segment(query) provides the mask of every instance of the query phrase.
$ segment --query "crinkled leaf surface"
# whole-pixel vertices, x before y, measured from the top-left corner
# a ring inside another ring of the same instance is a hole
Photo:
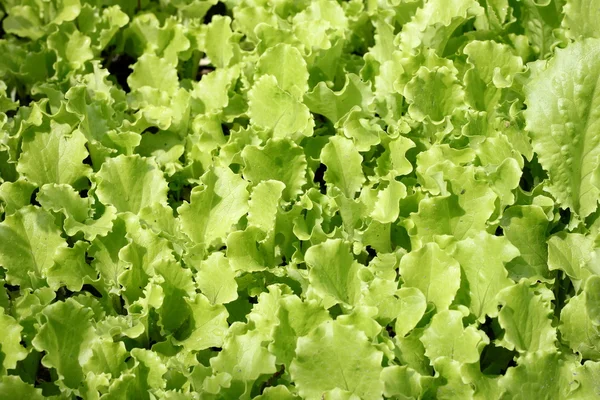
[[[353,394],[358,398],[371,399],[380,398],[382,393],[382,385],[379,379],[379,375],[382,369],[380,364],[383,354],[370,343],[364,333],[352,326],[345,326],[335,322],[325,321],[309,335],[299,339],[296,349],[297,356],[291,367],[291,375],[298,384],[300,394],[307,399],[318,399],[323,392],[338,388]],[[352,348],[353,352],[348,352],[347,348]]]
[[[435,363],[439,359],[444,357],[462,363],[472,363],[477,361],[479,357],[478,345],[481,343],[487,343],[488,339],[483,333],[476,330],[473,326],[463,327],[462,318],[464,317],[460,311],[452,310],[444,310],[433,317],[431,324],[425,331],[420,339],[423,343],[426,349],[425,353],[430,360]]]
[[[458,243],[453,256],[459,263],[468,283],[470,298],[469,306],[473,314],[481,321],[487,315],[492,317],[497,315],[498,295],[501,290],[515,283],[507,277],[508,273],[504,265],[519,255],[518,250],[503,237],[495,237],[484,232],[473,238],[466,239]]]
[[[400,274],[403,279],[405,287],[414,287],[420,290],[425,296],[428,301],[433,303],[440,311],[449,307],[453,300],[460,285],[461,272],[459,263],[436,244],[430,243],[418,250],[412,252],[404,256],[400,263]]]
[[[44,309],[43,314],[40,318],[40,329],[32,343],[39,352],[44,351],[46,355],[42,358],[42,362],[45,366],[55,368],[66,387],[77,388],[84,378],[80,359],[87,347],[89,341],[93,336],[94,332],[90,319],[92,313],[90,309],[79,304],[73,298],[63,302],[58,302]],[[70,323],[64,323],[68,319]]]
[[[498,321],[505,331],[505,335],[503,339],[504,345],[510,348],[514,347],[518,351],[522,352],[529,351],[539,351],[553,348],[556,337],[556,329],[552,326],[550,302],[553,296],[551,292],[545,287],[529,286],[525,280],[518,284],[505,289],[498,295],[502,306],[498,316]]]
[[[329,296],[333,297],[338,302],[342,302],[348,304],[353,304],[358,300],[360,284],[358,277],[358,266],[351,253],[349,245],[343,241],[339,240],[329,240],[321,244],[311,247],[307,252],[305,257],[306,262],[310,269],[309,274],[309,279],[313,286],[315,291],[324,297]]]
[[[84,137],[79,131],[71,132],[71,128],[67,125],[56,125],[53,120],[49,127],[49,132],[35,131],[23,138],[21,161],[18,165],[18,171],[30,181],[40,186],[47,183],[57,183],[74,184],[89,174],[90,167],[82,163],[87,156]]]
[[[543,167],[549,172],[550,184],[547,189],[564,208],[568,207],[584,218],[596,210],[600,191],[593,179],[595,170],[599,167],[600,138],[597,134],[597,128],[600,124],[598,109],[600,98],[596,89],[600,75],[600,66],[595,55],[600,53],[600,40],[589,39],[575,44],[563,50],[557,50],[556,55],[546,67],[539,65],[534,72],[534,77],[526,87],[526,100],[528,107],[525,113],[528,129],[531,133],[535,150]]]
[[[0,225],[0,250],[0,263],[7,271],[8,283],[19,285],[29,288],[37,288],[45,277],[48,270],[53,264],[55,254],[58,249],[66,246],[65,240],[61,237],[59,228],[55,225],[52,215],[38,207],[26,206],[14,214],[9,216]]]
[[[264,75],[257,80],[249,94],[248,112],[252,122],[261,128],[271,130],[274,137],[287,137],[299,132],[303,132],[307,127],[309,123],[310,115],[308,108],[300,101],[292,95],[279,87],[278,82],[276,77],[272,75]]]
[[[249,195],[247,189],[248,183],[229,169],[218,168],[204,175],[203,186],[197,186],[191,191],[190,202],[183,205],[179,208],[180,219],[183,232],[195,243],[208,245],[217,239],[223,239],[231,231],[232,227],[248,210],[248,199]]]
[[[167,399],[449,399],[592,399],[600,397],[600,135],[599,131],[600,9],[594,0],[298,0],[164,0],[158,1],[0,0],[0,399],[154,400]]]
[[[162,203],[166,201],[167,184],[154,160],[135,156],[120,156],[105,163],[95,177],[98,181],[97,192],[98,198],[105,204],[114,205],[119,212],[127,212],[138,213],[145,207],[157,202]]]

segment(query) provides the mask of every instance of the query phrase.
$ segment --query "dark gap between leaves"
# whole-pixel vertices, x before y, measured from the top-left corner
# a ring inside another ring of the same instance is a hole
[[[127,54],[112,54],[113,48],[108,48],[100,54],[104,61],[103,66],[109,71],[110,75],[115,77],[116,81],[125,92],[130,92],[130,88],[126,80],[133,71],[131,67],[137,60],[137,59]]]
[[[227,8],[225,4],[219,1],[219,2],[209,8],[203,19],[203,23],[205,24],[209,24],[212,20],[213,16],[217,15],[224,16],[228,15]]]
[[[326,165],[322,163],[321,162],[319,166],[317,169],[314,174],[314,177],[313,182],[319,186],[319,189],[322,194],[326,194],[327,190],[326,182],[325,182],[324,178],[324,174],[327,169]]]
[[[31,195],[30,200],[30,204],[34,205],[35,206],[41,206],[39,202],[37,200],[37,195],[39,192],[39,188],[35,188]]]

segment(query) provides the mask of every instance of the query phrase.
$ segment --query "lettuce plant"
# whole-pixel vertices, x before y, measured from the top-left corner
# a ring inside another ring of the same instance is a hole
[[[595,0],[349,0],[0,0],[0,399],[172,400],[189,399],[457,399],[600,399],[600,8]]]

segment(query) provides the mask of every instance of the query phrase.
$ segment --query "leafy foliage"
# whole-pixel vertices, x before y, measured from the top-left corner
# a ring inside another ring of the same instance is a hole
[[[172,399],[592,399],[600,397],[600,209],[600,11],[595,0],[158,0],[0,0],[0,399]]]

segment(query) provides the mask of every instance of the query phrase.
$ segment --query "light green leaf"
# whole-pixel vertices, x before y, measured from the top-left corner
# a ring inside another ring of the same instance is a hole
[[[469,187],[462,190],[457,188],[459,195],[451,194],[442,196],[425,198],[419,202],[418,212],[411,215],[410,219],[414,221],[415,229],[414,236],[424,242],[432,241],[437,236],[449,235],[459,240],[472,236],[485,229],[487,221],[494,211],[495,194],[491,191],[487,185],[481,184],[477,187]]]
[[[473,397],[474,390],[472,386],[464,382],[461,370],[461,365],[459,362],[451,360],[447,358],[439,358],[435,365],[436,372],[441,376],[442,380],[434,383],[431,389],[435,390],[435,395],[436,399],[453,400],[458,398],[463,399],[472,399]]]
[[[174,66],[170,63],[168,59],[159,57],[153,54],[144,53],[132,67],[133,71],[127,80],[128,84],[133,91],[143,88],[153,88],[170,96],[174,95],[179,87],[177,72]]]
[[[59,29],[53,33],[48,38],[48,47],[56,52],[57,61],[54,65],[55,69],[59,70],[62,75],[70,70],[75,70],[82,69],[86,62],[94,58],[94,55],[91,49],[91,40],[88,36],[84,35],[71,23],[60,25]],[[61,62],[65,63],[63,67]]]
[[[124,265],[119,266],[118,262],[116,269],[111,268],[106,271],[106,266],[99,266],[98,268],[109,273],[118,273],[122,268],[125,269],[121,274],[117,276],[117,282],[121,284],[122,288],[121,292],[127,302],[133,302],[142,296],[144,289],[149,282],[151,277],[156,273],[155,268],[162,266],[165,262],[174,261],[172,244],[162,236],[157,234],[148,227],[142,226],[138,218],[131,214],[125,214],[124,217],[126,225],[127,237],[129,243],[118,251],[118,257]]]
[[[373,307],[360,305],[353,308],[351,313],[339,316],[336,320],[336,322],[346,326],[350,326],[365,333],[369,339],[375,338],[381,331],[383,327],[374,319],[377,315],[377,308]]]
[[[515,200],[514,190],[518,188],[522,176],[522,172],[517,160],[513,158],[505,158],[503,162],[492,172],[488,173],[489,182],[493,189],[504,206],[510,205],[514,204]]]
[[[167,18],[161,28],[161,23],[155,14],[151,13],[144,13],[136,16],[132,21],[127,30],[128,37],[139,56],[145,53],[154,54],[169,61],[172,65],[177,65],[178,59],[178,54],[190,48],[190,41],[186,38],[184,28],[175,18]]]
[[[276,78],[278,86],[300,100],[304,94],[308,89],[308,73],[306,63],[298,49],[287,44],[282,43],[268,49],[261,56],[257,64],[257,75],[271,75]]]
[[[347,74],[344,87],[340,91],[336,92],[329,88],[324,82],[320,82],[313,90],[304,96],[304,100],[310,111],[324,116],[335,124],[353,109],[356,107],[363,110],[367,110],[374,97],[368,84],[364,82],[355,74]]]
[[[569,398],[575,400],[584,400],[592,398],[600,393],[600,362],[588,361],[578,366],[573,374],[577,377],[578,387],[570,393]]]
[[[319,0],[312,2],[306,2],[303,10],[294,16],[293,20],[294,24],[294,32],[305,44],[309,48],[313,47],[329,48],[330,37],[340,35],[344,30],[348,28],[348,21],[346,16],[344,10],[339,3],[331,2],[324,0]]]
[[[463,24],[468,20],[476,16],[483,14],[484,10],[476,0],[433,0],[425,3],[416,12],[410,22],[404,25],[399,38],[403,48],[408,50],[420,47],[430,48],[435,50],[441,55],[451,35]]]
[[[249,226],[246,230],[233,232],[227,236],[227,256],[231,265],[236,272],[239,271],[250,272],[261,271],[272,265],[273,257],[273,251],[272,236],[268,237],[266,241],[264,233],[254,226]]]
[[[0,0],[0,325],[0,399],[179,400],[324,399],[464,400],[600,398],[600,94],[600,6],[590,0],[126,0]]]
[[[188,337],[177,340],[175,342],[182,345],[189,350],[202,350],[211,347],[219,347],[223,345],[228,326],[227,320],[228,314],[224,306],[219,304],[215,305],[210,304],[209,300],[203,294],[197,294],[193,300],[185,300],[191,309],[190,332]]]
[[[452,255],[459,263],[467,280],[470,299],[469,308],[479,321],[483,322],[486,316],[495,317],[498,312],[498,293],[503,289],[515,283],[507,277],[508,273],[504,265],[519,255],[517,248],[510,243],[505,237],[498,237],[482,232],[472,238],[458,242]]]
[[[341,124],[342,125],[341,130],[346,138],[352,139],[358,151],[368,151],[373,146],[379,144],[381,140],[380,136],[383,134],[383,130],[376,120],[371,120],[367,117],[370,115],[355,108],[348,113]]]
[[[548,262],[548,247],[546,243],[547,231],[549,223],[545,213],[542,208],[536,205],[528,205],[526,206],[515,206],[511,207],[505,211],[500,224],[503,229],[505,237],[520,251],[520,257],[518,257],[507,265],[511,277],[515,280],[519,280],[523,277],[536,279],[549,277]]]
[[[427,306],[427,300],[424,294],[418,289],[414,287],[403,287],[397,291],[396,295],[399,299],[400,311],[396,318],[395,328],[394,331],[400,337],[404,337],[417,325],[425,313]]]
[[[269,351],[277,357],[277,363],[284,364],[288,369],[296,354],[295,351],[298,337],[304,337],[324,321],[331,318],[328,312],[319,304],[315,301],[306,300],[302,301],[298,296],[285,296],[280,299],[277,317],[279,323],[273,328],[273,341],[269,346]]]
[[[181,222],[182,230],[193,242],[207,246],[218,240],[224,241],[228,233],[232,231],[232,226],[238,222],[241,217],[247,213],[249,195],[247,189],[248,183],[228,168],[215,167],[207,172],[202,179],[202,186],[196,186],[192,191],[189,203],[185,203],[178,208],[179,218]]]
[[[474,150],[470,148],[455,149],[446,144],[441,145],[437,144],[422,152],[417,155],[417,162],[416,173],[420,183],[426,190],[432,194],[443,194],[447,192],[447,180],[460,180],[460,176],[471,170],[461,166],[472,163],[476,160],[476,154]],[[456,187],[452,189],[456,192]]]
[[[301,396],[309,400],[320,399],[323,392],[337,388],[352,393],[358,398],[367,400],[381,398],[383,389],[379,376],[382,370],[381,363],[383,354],[371,344],[364,333],[352,326],[345,326],[333,321],[326,321],[307,336],[299,338],[296,350],[297,355],[291,366],[291,374]]]
[[[444,251],[435,243],[429,243],[419,249],[411,251],[401,259],[399,268],[405,287],[414,287],[419,289],[425,296],[428,301],[433,303],[439,311],[446,309],[450,306],[460,285],[460,279],[461,275],[459,263]]]
[[[201,82],[194,82],[194,89],[191,93],[192,97],[201,100],[205,113],[218,112],[228,105],[230,101],[229,92],[231,86],[239,76],[240,70],[234,67],[227,69],[217,69],[203,76]]]
[[[392,365],[384,368],[381,374],[381,379],[384,385],[384,390],[383,392],[386,397],[391,397],[396,396],[400,399],[411,398],[419,398],[423,389],[421,385],[421,377],[417,372],[406,366]]]
[[[167,368],[160,358],[158,354],[150,350],[138,348],[131,349],[131,355],[134,360],[134,366],[128,371],[124,373],[117,379],[113,380],[108,392],[102,396],[102,400],[123,400],[131,398],[150,400],[150,390],[165,387],[167,382],[162,376],[167,372]]]
[[[195,276],[198,287],[209,300],[213,304],[221,304],[228,303],[237,299],[238,295],[237,291],[238,285],[235,279],[236,275],[227,258],[222,253],[218,252],[210,255],[207,259],[201,263]]]
[[[279,207],[279,202],[286,185],[279,181],[269,180],[259,182],[252,191],[249,203],[248,224],[256,227],[260,229],[266,234],[272,231],[275,227],[276,217]]]
[[[351,305],[356,303],[360,295],[360,282],[358,276],[359,265],[353,258],[350,247],[347,243],[340,239],[330,239],[323,243],[309,248],[305,255],[306,262],[309,267],[309,280],[315,291],[323,298],[332,297],[336,302]]]
[[[112,339],[103,338],[92,341],[91,348],[90,346],[92,354],[83,366],[84,373],[91,372],[96,374],[109,373],[113,378],[117,378],[126,367],[125,361],[129,354],[127,351],[123,342],[113,342]]]
[[[498,382],[499,377],[495,375],[484,374],[481,370],[480,363],[473,363],[475,364],[462,365],[460,370],[463,382],[468,384],[474,389],[473,398],[475,400],[486,400],[490,397],[499,398],[502,391],[499,387]]]
[[[596,91],[597,82],[600,75],[600,62],[596,55],[600,53],[600,40],[589,39],[585,41],[573,43],[564,49],[558,49],[555,55],[545,68],[537,65],[531,80],[525,87],[527,109],[525,115],[527,123],[526,128],[531,134],[535,151],[541,164],[550,176],[550,183],[546,188],[556,199],[563,208],[570,208],[583,219],[596,210],[600,193],[600,189],[592,182],[592,173],[599,167],[600,145],[600,137],[596,132],[600,123],[600,119],[596,110],[600,101],[600,97]]]
[[[65,217],[63,227],[68,236],[75,236],[78,232],[82,232],[86,240],[93,240],[97,236],[104,236],[111,231],[117,212],[115,208],[111,205],[105,206],[101,215],[94,215],[94,219],[89,216],[90,212],[98,214],[98,204],[94,210],[92,198],[82,198],[71,186],[64,184],[59,185],[53,184],[46,184],[40,190],[37,196],[37,200],[41,204],[43,208],[55,212],[61,212]]]
[[[169,205],[158,203],[154,203],[151,205],[141,210],[139,217],[141,224],[149,227],[156,233],[161,233],[166,237],[175,242],[180,238],[179,223],[174,215],[173,210]]]
[[[86,254],[89,244],[78,240],[72,248],[68,247],[62,247],[57,250],[54,259],[54,264],[47,270],[47,280],[49,285],[53,290],[57,290],[63,285],[68,289],[72,291],[80,291],[83,285],[87,281],[91,281],[97,279],[97,272],[91,266],[86,263]]]
[[[242,334],[233,334],[229,336],[223,345],[223,349],[218,356],[211,359],[210,363],[215,373],[226,372],[230,374],[234,380],[249,381],[255,380],[262,374],[272,374],[276,372],[275,363],[275,357],[262,345],[263,337],[257,330],[249,330]]]
[[[455,310],[445,310],[436,314],[429,325],[425,330],[420,339],[425,347],[425,353],[430,360],[434,363],[441,358],[447,358],[463,364],[476,363],[479,359],[480,352],[489,341],[486,335],[472,326],[463,327],[463,313]]]
[[[435,124],[441,124],[448,117],[454,113],[457,109],[464,108],[464,91],[459,84],[456,76],[451,70],[444,66],[430,70],[425,67],[421,67],[411,81],[409,81],[404,90],[404,95],[410,105],[408,109],[410,116],[417,121],[421,122],[427,119]]]
[[[432,375],[433,369],[431,368],[430,361],[425,355],[425,349],[420,339],[423,333],[423,328],[415,328],[407,337],[398,337],[394,338],[394,343],[400,351],[398,358],[403,365],[406,365],[417,372],[422,375]]]
[[[388,186],[378,191],[377,196],[377,200],[372,211],[371,216],[374,220],[378,221],[383,224],[393,222],[398,218],[400,209],[400,200],[406,197],[407,193],[406,186],[401,182],[400,182],[393,179],[388,182]],[[380,185],[384,184],[385,180],[381,180]]]
[[[295,200],[302,191],[302,187],[306,184],[306,170],[307,164],[305,155],[301,148],[291,141],[286,139],[269,139],[263,148],[256,146],[245,146],[241,153],[242,158],[245,166],[243,173],[244,178],[256,185],[262,181],[275,180],[285,183],[285,188],[283,191],[283,199],[287,201]]]
[[[261,334],[266,341],[272,338],[273,327],[279,323],[279,322],[277,317],[280,305],[280,301],[284,295],[287,295],[289,290],[285,285],[279,285],[275,284],[267,286],[267,291],[262,291],[257,297],[257,303],[253,305],[251,311],[246,316],[246,318],[250,324],[252,324],[254,330]]]
[[[298,133],[304,134],[307,129],[311,127],[312,119],[308,108],[301,102],[293,96],[279,87],[275,76],[271,75],[262,75],[254,84],[248,94],[248,113],[252,123],[257,126],[273,132],[273,137],[278,138],[282,138],[289,137]],[[306,136],[310,136],[309,132]]]
[[[498,315],[499,324],[505,331],[504,337],[500,342],[503,346],[520,352],[551,351],[555,350],[556,330],[552,325],[552,316],[551,300],[553,300],[553,293],[542,285],[531,286],[524,280],[517,284],[509,287],[500,292],[498,296],[502,307]]]
[[[563,8],[564,18],[562,21],[562,27],[567,29],[567,35],[571,38],[577,39],[582,38],[600,38],[600,33],[597,28],[600,23],[600,10],[594,0],[567,0]]]
[[[45,35],[44,29],[41,29],[42,22],[38,10],[33,7],[27,5],[23,6],[16,6],[16,5],[10,8],[10,15],[6,17],[3,23],[3,28],[7,33],[11,33],[23,37],[27,37],[36,40]]]
[[[42,400],[46,398],[42,393],[42,389],[33,387],[34,386],[24,382],[22,380],[19,376],[9,375],[4,375],[0,381],[0,396],[3,396],[7,398],[19,398],[31,400]]]
[[[0,199],[4,204],[4,211],[8,216],[22,207],[24,207],[29,204],[32,195],[36,187],[37,186],[26,180],[22,179],[14,182],[5,181],[0,186]]]
[[[406,157],[406,152],[415,147],[415,143],[411,140],[403,136],[399,136],[396,138],[391,140],[387,143],[384,142],[385,152],[381,155],[377,161],[377,171],[380,176],[384,176],[389,172],[399,175],[409,175],[413,169],[412,165]]]
[[[211,23],[206,26],[206,30],[204,42],[204,48],[207,55],[215,67],[222,68],[227,67],[234,56],[233,44],[231,41],[233,34],[230,26],[231,22],[231,18],[227,16],[221,16],[217,15],[212,18]]]
[[[82,306],[73,299],[68,299],[64,302],[60,301],[45,308],[39,318],[41,327],[32,343],[38,351],[45,352],[42,362],[45,366],[55,368],[59,376],[67,387],[77,389],[84,379],[81,363],[90,341],[94,334],[92,325],[90,321],[92,314],[91,310]]]
[[[583,359],[598,359],[600,356],[600,327],[594,325],[586,308],[586,297],[587,291],[571,298],[561,311],[559,330],[561,334],[561,338],[570,346],[573,351],[579,353]]]
[[[339,188],[348,199],[354,198],[356,192],[360,190],[365,180],[361,165],[363,158],[353,145],[352,141],[340,136],[334,136],[329,138],[329,142],[324,146],[321,152],[321,161],[328,167],[324,175],[326,182]]]
[[[119,256],[120,251],[124,246],[128,245],[128,241],[125,236],[127,232],[125,223],[122,219],[117,218],[110,232],[104,237],[99,236],[94,239],[88,251],[88,255],[93,259],[91,266],[99,272],[100,276],[107,287],[112,288],[118,287],[118,283],[119,277],[126,267],[126,263],[121,260]]]
[[[32,206],[28,206],[7,217],[0,225],[0,263],[7,271],[7,282],[27,288],[38,288],[45,277],[48,270],[52,265],[57,250],[67,246],[66,241],[61,237],[59,229],[55,224],[53,216],[40,208]]]
[[[195,286],[192,277],[192,273],[189,269],[181,267],[179,263],[172,259],[164,259],[156,265],[155,270],[162,278],[163,282],[159,283],[162,289],[163,299],[162,304],[158,312],[160,319],[159,323],[166,332],[176,332],[185,322],[190,315],[190,310],[186,300],[192,297],[195,293]]]
[[[293,394],[286,386],[282,385],[277,385],[279,386],[265,388],[262,394],[254,398],[253,400],[297,400],[300,398]]]
[[[522,59],[519,56],[515,55],[513,50],[509,46],[493,41],[472,41],[465,47],[463,51],[468,57],[468,61],[473,67],[472,71],[476,72],[478,78],[487,84],[492,83],[495,87],[500,88],[506,87],[511,85],[513,76],[521,71],[523,67]]]
[[[185,151],[184,145],[176,132],[165,131],[161,131],[154,134],[142,134],[137,147],[137,152],[144,157],[153,157],[156,162],[168,175],[172,175],[173,171],[179,168],[180,162],[179,160]]]
[[[362,288],[362,304],[369,306],[376,307],[377,311],[377,320],[381,322],[388,322],[398,317],[401,310],[406,314],[412,314],[407,319],[410,326],[411,322],[413,314],[419,314],[420,310],[420,300],[426,305],[426,300],[422,294],[418,297],[410,297],[407,299],[402,299],[402,289],[398,290],[398,283],[392,279],[383,279],[377,276],[373,279],[367,271],[363,269],[358,275],[363,279],[372,279],[368,284],[368,289]],[[409,308],[414,301],[415,312]],[[365,274],[361,277],[360,273]],[[394,276],[397,273],[393,271]]]
[[[82,163],[88,154],[85,146],[86,138],[78,131],[72,131],[70,126],[51,121],[48,131],[31,131],[24,135],[22,147],[23,151],[16,169],[29,180],[39,186],[49,183],[68,184],[75,186],[91,173],[91,167]]]
[[[20,344],[21,340],[21,332],[23,328],[14,318],[7,314],[6,314],[4,309],[0,308],[1,312],[0,317],[0,350],[2,353],[2,365],[3,371],[16,368],[17,362],[25,359],[28,354],[27,350]],[[2,389],[0,389],[0,393],[2,393]]]
[[[151,158],[144,158],[137,155],[131,156],[121,156],[109,159],[103,163],[100,169],[94,178],[97,186],[96,194],[102,203],[113,205],[120,212],[131,212],[137,214],[145,207],[157,203],[166,204],[166,197],[168,188],[162,172]]]
[[[548,241],[548,266],[549,270],[562,270],[573,280],[583,280],[589,276],[591,272],[585,267],[592,257],[593,249],[593,244],[591,239],[581,234],[561,232],[551,237]]]
[[[517,73],[521,72],[523,65],[521,58],[515,55],[509,46],[491,41],[474,41],[465,46],[463,51],[468,57],[468,63],[473,66],[466,74],[465,78],[466,92],[466,98],[470,105],[477,110],[486,111],[490,114],[495,113],[495,109],[501,101],[501,97],[503,93],[500,89],[511,86],[513,78]]]
[[[535,398],[539,398],[540,394],[547,398],[569,398],[567,395],[569,392],[575,366],[573,361],[569,361],[562,358],[560,353],[551,351],[551,348],[545,351],[535,352],[530,352],[520,357],[518,367],[509,368],[504,376],[500,378],[499,385],[504,392],[500,399],[505,400],[512,399],[519,400],[523,400]]]
[[[41,206],[48,211],[59,212],[63,212],[66,217],[70,217],[77,221],[82,221],[89,217],[90,199],[81,198],[77,192],[70,185],[64,184],[47,184],[41,187],[36,197]]]
[[[586,311],[592,323],[598,327],[600,326],[600,277],[597,275],[593,275],[586,281],[584,293],[585,295],[585,303]]]
[[[82,8],[77,20],[79,29],[91,39],[95,53],[104,50],[116,33],[128,23],[129,19],[128,15],[123,12],[117,4],[106,8],[96,9],[89,6]]]
[[[170,130],[176,132],[188,129],[190,104],[190,94],[186,89],[176,87],[168,91],[146,85],[138,88],[130,94],[129,99],[130,108],[134,111],[140,111],[136,114],[137,118],[137,125],[134,129],[138,130],[141,128],[149,126],[155,126],[163,130]],[[127,149],[133,148],[138,145],[140,139],[140,135],[133,132],[125,132],[117,135],[110,135],[112,140],[117,142],[117,146]],[[130,152],[130,150],[123,150],[124,154]],[[170,71],[163,71],[166,75]],[[153,78],[146,78],[151,81]],[[177,146],[173,151],[177,151]]]

